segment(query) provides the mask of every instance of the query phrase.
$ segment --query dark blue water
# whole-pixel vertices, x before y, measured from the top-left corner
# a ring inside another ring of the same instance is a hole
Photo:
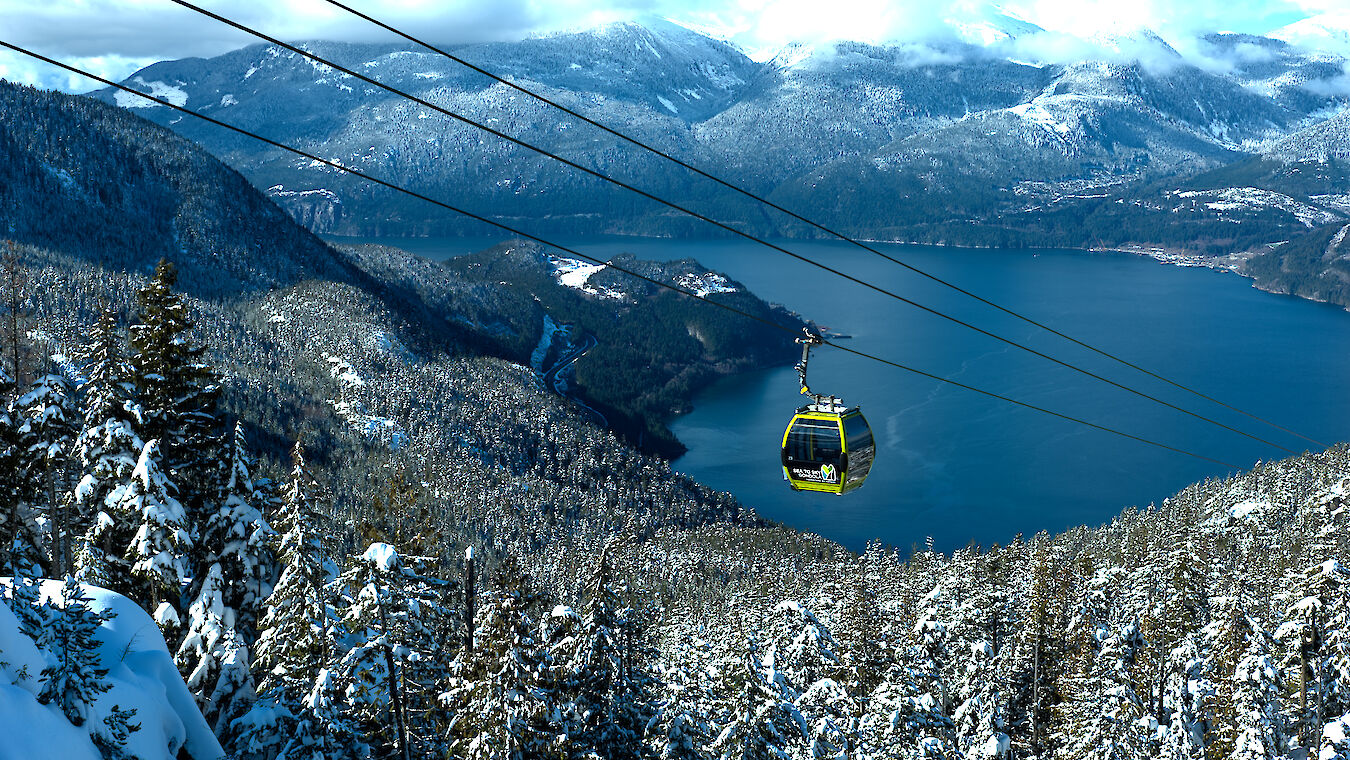
[[[694,409],[671,426],[690,451],[674,465],[712,487],[729,491],[763,515],[860,549],[873,538],[905,549],[931,535],[939,549],[1006,542],[1016,535],[1105,522],[1126,506],[1155,503],[1193,482],[1233,472],[1228,468],[1031,411],[825,347],[812,355],[811,386],[863,407],[879,442],[876,463],[864,488],[842,497],[789,492],[778,462],[783,427],[801,401],[791,366],[724,379],[695,400]],[[1350,439],[1350,315],[1338,308],[1256,291],[1244,277],[1203,269],[1174,267],[1126,254],[891,246],[886,249],[900,259],[1222,401],[1328,443]],[[650,260],[691,257],[744,283],[755,293],[853,337],[848,346],[1012,398],[1243,467],[1288,453],[1157,405],[750,243],[626,240],[569,241],[579,250],[603,259],[625,251]],[[1185,393],[957,294],[867,252],[842,244],[793,242],[787,247],[918,301],[1168,401],[1299,452],[1316,446]]]

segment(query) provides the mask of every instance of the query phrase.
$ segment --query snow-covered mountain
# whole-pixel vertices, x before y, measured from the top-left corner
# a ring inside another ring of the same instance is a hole
[[[618,24],[515,42],[462,46],[455,53],[704,168],[849,230],[882,238],[947,239],[931,230],[963,220],[1003,228],[1009,219],[1090,191],[1136,185],[1228,166],[1330,116],[1350,102],[1343,57],[1264,37],[1213,34],[1188,58],[1149,30],[1124,30],[1081,49],[1097,51],[1078,61],[1034,54],[1043,29],[992,9],[982,17],[948,21],[954,33],[944,42],[874,45],[846,42],[793,45],[758,63],[728,43],[667,21]],[[210,59],[159,63],[133,75],[128,84],[486,214],[505,218],[539,232],[710,234],[676,213],[282,49],[257,45]],[[394,46],[313,42],[306,49],[454,111],[687,205],[768,233],[797,234],[736,196],[436,55]],[[137,111],[197,140],[237,168],[313,228],[331,233],[406,235],[483,231],[447,214],[154,106]],[[134,96],[103,91],[95,96],[129,105]]]
[[[1272,38],[1279,39],[1312,50],[1326,51],[1343,55],[1350,54],[1350,8],[1340,8],[1320,13],[1290,24],[1271,33]]]
[[[972,11],[966,15],[950,17],[944,20],[961,41],[974,45],[990,46],[1043,32],[1042,28],[1000,7],[992,5],[984,5],[971,9],[962,9]]]
[[[1294,133],[1282,139],[1263,152],[1264,156],[1289,164],[1301,162],[1329,163],[1334,161],[1350,162],[1350,111],[1344,111],[1331,118]]]

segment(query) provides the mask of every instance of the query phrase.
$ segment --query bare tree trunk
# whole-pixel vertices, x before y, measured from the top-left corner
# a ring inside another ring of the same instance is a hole
[[[1039,751],[1040,746],[1039,739],[1040,727],[1039,723],[1040,701],[1040,680],[1041,640],[1038,634],[1035,640],[1033,659],[1033,673],[1031,719],[1031,744],[1033,753]]]
[[[387,642],[382,646],[388,673],[388,685],[391,711],[395,724],[398,747],[398,754],[405,760],[410,760],[405,714],[405,710],[398,684],[398,675],[397,666],[392,654],[392,649]],[[388,636],[389,630],[385,608],[381,604],[379,609],[383,633]]]
[[[1308,720],[1309,716],[1308,707],[1309,665],[1308,660],[1309,638],[1306,631],[1300,638],[1299,657],[1299,696],[1298,733],[1300,746],[1308,747]]]
[[[466,650],[471,653],[474,647],[475,594],[475,560],[473,547],[469,547],[466,551],[465,580],[465,610],[464,614],[465,634],[465,642]]]
[[[13,240],[6,242],[5,252],[0,256],[0,272],[4,277],[5,298],[8,314],[7,335],[14,380],[17,388],[22,388],[24,383],[20,321],[20,313],[27,285],[22,266],[22,255]]]

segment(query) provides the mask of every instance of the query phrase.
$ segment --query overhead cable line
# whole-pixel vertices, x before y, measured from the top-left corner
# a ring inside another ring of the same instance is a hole
[[[916,308],[1112,386],[1200,420],[1290,454],[1298,452],[1115,381],[1005,337],[814,260],[613,177],[493,128],[400,89],[384,83],[311,52],[208,10],[186,0],[171,0],[177,4],[330,68],[536,153],[749,240]]]
[[[868,244],[782,206],[759,194],[746,189],[593,119],[548,97],[487,70],[465,59],[336,0],[324,0],[330,4],[417,45],[427,49],[508,87],[720,185],[840,240],[881,257],[912,272],[997,310],[1155,379],[1234,412],[1324,448],[1327,444],[1232,405],[1131,362],[1108,351],[1096,347],[1028,316],[987,299],[956,284],[908,263]]]
[[[608,261],[588,255],[492,219],[333,161],[143,92],[0,39],[1,46],[105,85],[139,97],[317,163],[432,204],[474,220],[496,227],[512,234],[564,252],[595,264],[605,266],[655,286],[675,292],[771,327],[796,337],[799,333],[793,329],[768,319],[716,301],[687,289],[646,276]],[[1243,469],[1233,464],[1038,406],[934,374],[826,340],[824,344],[863,358],[1064,420],[1235,470]]]

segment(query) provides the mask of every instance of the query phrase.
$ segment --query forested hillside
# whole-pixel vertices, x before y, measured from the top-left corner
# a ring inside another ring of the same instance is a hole
[[[804,324],[799,316],[763,302],[744,286],[691,260],[652,263],[621,254],[608,267],[554,253],[535,243],[517,240],[441,263],[430,263],[394,248],[378,246],[342,247],[361,269],[416,294],[437,318],[450,322],[472,349],[532,367],[551,388],[576,396],[599,412],[601,423],[644,450],[672,457],[684,451],[665,425],[675,413],[686,411],[694,394],[722,374],[788,363],[796,354],[792,340]],[[652,283],[666,283],[787,328],[780,330],[695,301]]]
[[[388,418],[369,413],[393,388],[375,371],[411,361],[370,308],[348,308],[357,292],[299,288],[260,309],[280,348],[271,358],[326,369],[333,379],[331,406],[351,427],[329,429],[316,409],[309,451],[328,455],[321,484],[299,444],[274,482],[257,477],[244,436],[211,434],[220,454],[198,475],[138,439],[158,381],[134,373],[121,382],[106,358],[119,342],[109,320],[64,344],[87,370],[77,393],[50,374],[9,405],[6,430],[13,469],[5,525],[20,527],[8,567],[59,576],[67,561],[79,578],[122,591],[154,612],[200,705],[228,750],[247,758],[306,747],[326,757],[424,755],[460,757],[796,757],[1098,757],[1286,757],[1308,747],[1327,758],[1347,757],[1350,681],[1345,645],[1350,575],[1338,560],[1347,552],[1350,453],[1345,448],[1269,465],[1228,481],[1196,485],[1157,507],[1127,511],[1111,525],[943,554],[870,548],[861,558],[819,538],[754,523],[735,508],[605,437],[528,382],[529,371],[490,361],[430,362],[400,377],[399,388],[450,401],[443,408],[386,399]],[[162,277],[140,287],[126,368],[145,363],[144,340],[160,324],[146,304],[175,302]],[[6,605],[41,622],[63,614],[33,602],[21,581]],[[132,415],[89,426],[109,387]],[[80,455],[56,461],[62,419],[85,421],[70,427]],[[358,327],[353,338],[310,342],[338,317]],[[477,549],[473,602],[466,597],[465,549]],[[52,488],[79,480],[69,499]]]
[[[215,253],[204,237],[180,238],[182,268],[96,247],[64,250],[96,237],[100,214],[74,211],[98,198],[70,193],[63,240],[40,240],[37,227],[7,250],[0,285],[0,399],[0,561],[5,622],[12,612],[33,668],[0,671],[90,740],[104,758],[122,758],[147,729],[97,698],[106,680],[77,637],[54,637],[46,631],[102,627],[78,600],[81,588],[109,588],[138,603],[162,631],[186,685],[224,749],[234,757],[753,758],[1350,758],[1350,513],[1350,451],[1342,446],[1189,488],[1160,505],[1128,509],[1110,524],[945,553],[874,546],[859,557],[826,540],[767,523],[595,426],[586,410],[542,387],[534,369],[478,352],[515,329],[487,282],[376,251],[331,253],[273,209],[249,233],[257,244],[226,247],[219,270],[277,272],[266,288],[228,277],[192,283]],[[98,141],[108,107],[62,96],[11,90],[12,117]],[[140,195],[164,194],[160,214],[177,214],[177,199],[152,175],[122,183],[128,207],[151,208]],[[88,585],[43,603],[30,579],[69,574]],[[667,273],[705,290],[735,286],[692,268]],[[621,285],[599,270],[573,282],[602,294]],[[108,167],[136,162],[129,145],[109,141]],[[712,324],[699,341],[711,357],[730,350]],[[52,169],[92,179],[74,153]],[[21,208],[5,206],[0,229],[16,230]],[[65,155],[47,145],[14,162]],[[260,246],[292,235],[303,251]],[[136,121],[120,114],[111,127],[135,135]],[[219,225],[214,204],[201,204],[204,226]]]

